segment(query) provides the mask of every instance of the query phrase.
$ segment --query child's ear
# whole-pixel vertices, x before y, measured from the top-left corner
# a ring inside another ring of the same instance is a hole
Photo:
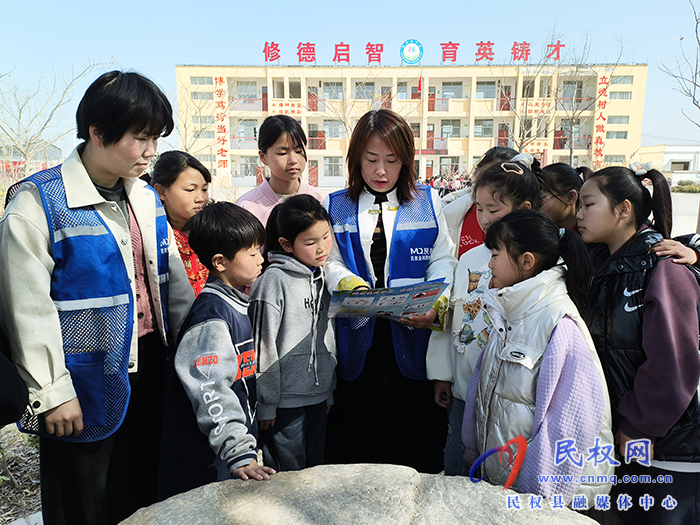
[[[225,257],[221,254],[215,254],[212,258],[212,268],[218,272],[224,272],[227,266]]]
[[[531,252],[525,252],[519,257],[520,268],[523,272],[528,273],[534,271],[535,266],[536,262],[536,256]]]
[[[532,205],[530,201],[524,201],[521,205],[519,209],[532,209]]]
[[[566,197],[566,200],[567,206],[577,205],[578,197],[579,196],[577,191],[572,189],[568,193]]]
[[[154,188],[157,192],[162,201],[165,197],[164,191],[165,189],[162,184],[158,183],[157,182],[154,186]]]
[[[632,215],[632,207],[631,202],[627,199],[623,200],[617,207],[619,219],[624,220],[630,218]]]
[[[259,150],[259,157],[262,163],[266,166],[268,165],[268,162],[267,162],[265,153],[262,152],[262,150]]]
[[[293,249],[293,247],[291,243],[286,239],[282,237],[279,237],[278,241],[281,247],[288,253],[292,253]]]

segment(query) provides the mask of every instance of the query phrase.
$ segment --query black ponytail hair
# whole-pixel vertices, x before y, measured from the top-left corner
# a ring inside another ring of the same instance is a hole
[[[318,221],[331,222],[328,213],[320,202],[311,195],[295,195],[274,207],[268,218],[266,230],[267,243],[264,253],[264,267],[269,266],[269,253],[273,251],[284,252],[279,242],[280,236],[293,244],[298,235],[312,227]]]
[[[652,213],[654,218],[650,223],[664,238],[670,238],[672,227],[672,204],[669,184],[665,177],[658,171],[654,169],[638,174],[626,167],[620,166],[614,166],[605,168],[594,173],[588,180],[596,182],[601,193],[607,197],[613,209],[625,200],[629,200],[632,206],[635,228],[639,229],[649,218]],[[645,179],[649,179],[653,186],[653,196],[641,182]]]
[[[539,178],[542,191],[546,192],[556,197],[568,194],[571,190],[575,190],[578,194],[583,183],[583,179],[577,171],[569,165],[564,163],[554,163],[542,168]]]
[[[478,173],[478,177],[474,183],[472,195],[476,195],[477,188],[490,187],[494,198],[515,208],[521,207],[524,202],[529,201],[533,209],[539,209],[541,205],[540,185],[537,176],[541,172],[539,162],[535,158],[530,169],[521,161],[509,161],[493,163]]]
[[[536,256],[537,262],[533,276],[556,266],[560,256],[566,265],[566,284],[569,295],[579,310],[585,305],[591,274],[591,262],[586,247],[579,234],[570,230],[559,229],[550,217],[538,211],[521,209],[512,212],[490,226],[486,233],[485,244],[488,249],[505,249],[512,260],[516,261],[524,252],[531,252]]]

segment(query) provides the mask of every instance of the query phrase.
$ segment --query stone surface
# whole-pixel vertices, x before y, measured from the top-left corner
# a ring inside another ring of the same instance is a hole
[[[468,478],[421,474],[410,468],[390,465],[325,465],[298,472],[279,473],[267,482],[233,480],[207,485],[141,510],[125,521],[124,525],[198,524],[203,525],[320,524],[383,524],[439,525],[454,524],[594,524],[592,520],[568,509],[552,510],[547,502],[542,503],[546,510],[530,510],[527,506],[527,495],[520,495],[522,511],[507,510],[507,495],[518,494],[483,482],[474,485]]]

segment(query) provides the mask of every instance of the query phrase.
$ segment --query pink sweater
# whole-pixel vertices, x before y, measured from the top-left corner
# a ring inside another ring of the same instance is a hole
[[[269,183],[269,179],[265,179],[262,184],[253,189],[242,196],[237,200],[236,204],[248,210],[260,220],[265,227],[267,220],[273,208],[280,202],[276,194]],[[311,195],[322,203],[325,197],[323,193],[317,189],[305,183],[300,181],[300,186],[297,195],[305,194]]]

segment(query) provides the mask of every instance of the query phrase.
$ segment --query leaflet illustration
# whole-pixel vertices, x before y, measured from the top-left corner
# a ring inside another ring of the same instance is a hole
[[[439,281],[429,281],[413,285],[367,290],[345,291],[337,291],[333,293],[329,310],[329,317],[378,317],[395,320],[417,314],[426,314],[450,284]]]

